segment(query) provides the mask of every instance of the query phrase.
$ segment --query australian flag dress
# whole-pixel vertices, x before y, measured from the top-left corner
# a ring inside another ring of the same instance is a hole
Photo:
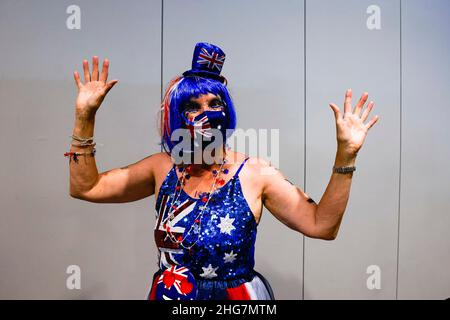
[[[172,204],[172,194],[178,179],[175,164],[170,170],[161,186],[156,203],[156,221],[154,231],[155,241],[158,248],[158,271],[154,274],[147,298],[151,300],[275,300],[273,292],[269,283],[261,274],[254,269],[254,253],[257,230],[257,224],[253,214],[243,194],[239,178],[239,173],[248,158],[246,158],[240,165],[234,176],[213,194],[201,218],[201,228],[198,236],[192,237],[192,241],[197,240],[196,244],[189,250],[170,240],[163,226],[167,218],[169,209]],[[173,212],[174,218],[171,229],[172,235],[185,237],[200,209],[203,204],[201,200],[190,196],[182,190],[178,197],[176,208]],[[191,246],[189,241],[182,243],[187,247]]]

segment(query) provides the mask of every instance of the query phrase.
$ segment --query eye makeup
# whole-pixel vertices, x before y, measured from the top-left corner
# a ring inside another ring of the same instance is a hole
[[[199,110],[200,106],[197,102],[192,101],[188,101],[190,102],[185,103],[183,107],[183,111],[186,112],[195,112]],[[224,105],[223,101],[219,98],[213,98],[209,103],[209,107],[210,107],[213,109],[220,109],[224,107]]]

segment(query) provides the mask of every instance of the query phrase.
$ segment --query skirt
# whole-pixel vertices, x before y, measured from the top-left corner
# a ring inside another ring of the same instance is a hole
[[[275,300],[273,291],[267,279],[254,269],[251,274],[244,278],[236,279],[227,281],[217,280],[196,279],[197,291],[196,300]],[[155,292],[159,276],[163,273],[159,269],[153,276],[153,280],[146,298],[148,300],[157,300]]]

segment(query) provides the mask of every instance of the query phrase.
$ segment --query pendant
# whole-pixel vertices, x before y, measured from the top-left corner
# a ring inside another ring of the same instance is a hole
[[[193,228],[192,226],[194,234],[198,234],[199,232],[199,230],[200,228],[198,224],[194,224]]]

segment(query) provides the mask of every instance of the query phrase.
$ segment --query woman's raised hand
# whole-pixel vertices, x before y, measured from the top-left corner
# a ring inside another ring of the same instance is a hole
[[[104,59],[102,70],[99,78],[98,60],[98,56],[94,56],[92,64],[92,73],[90,75],[88,61],[83,59],[84,79],[84,84],[81,82],[80,77],[77,71],[74,71],[74,77],[78,90],[78,94],[76,100],[76,112],[82,114],[93,117],[100,106],[106,95],[109,91],[118,81],[117,79],[107,82],[108,75],[109,61],[108,59]]]
[[[367,119],[371,110],[373,109],[374,104],[373,100],[369,102],[363,112],[361,113],[362,109],[368,98],[368,92],[363,93],[363,94],[353,110],[352,109],[351,101],[352,97],[352,90],[348,89],[345,94],[344,107],[344,113],[342,113],[338,106],[333,103],[329,104],[335,114],[337,135],[338,150],[350,156],[355,156],[364,143],[366,136],[370,128],[378,121],[379,117],[378,115],[374,116],[367,124],[364,123]]]

